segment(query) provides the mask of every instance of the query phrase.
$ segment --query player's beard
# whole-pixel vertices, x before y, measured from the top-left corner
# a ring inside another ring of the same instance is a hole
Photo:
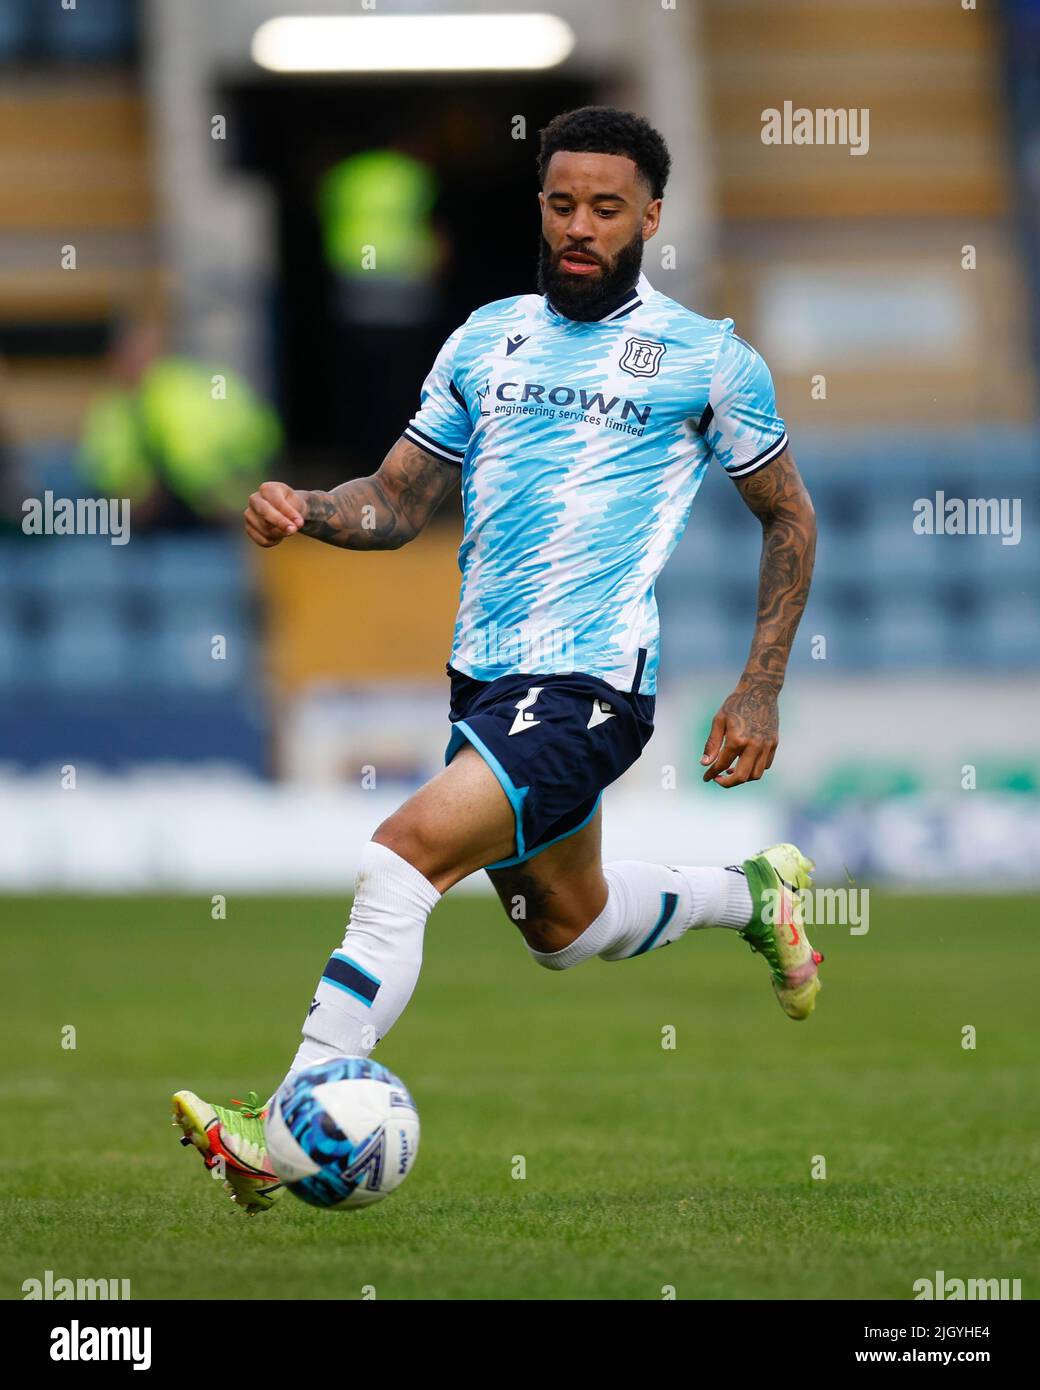
[[[567,318],[586,321],[599,319],[620,303],[628,292],[634,288],[640,274],[644,243],[640,230],[629,244],[618,252],[612,265],[603,265],[599,276],[572,275],[554,265],[554,255],[545,238],[541,236],[537,280],[539,292],[547,295],[553,307]]]

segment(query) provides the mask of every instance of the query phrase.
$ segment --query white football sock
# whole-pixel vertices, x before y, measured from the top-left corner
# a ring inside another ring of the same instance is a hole
[[[574,941],[557,952],[543,953],[527,948],[538,963],[552,970],[566,969],[596,955],[610,961],[626,959],[669,944],[688,930],[721,925],[738,930],[749,923],[753,908],[744,872],[738,868],[675,867],[634,861],[619,861],[603,866],[609,892],[605,909]]]
[[[333,953],[320,979],[303,1028],[303,1038],[288,1076],[313,1063],[344,1055],[367,1056],[399,1017],[412,995],[420,970],[426,920],[441,895],[419,871],[389,848],[372,841],[363,850],[355,884],[355,894],[349,923],[341,947]]]

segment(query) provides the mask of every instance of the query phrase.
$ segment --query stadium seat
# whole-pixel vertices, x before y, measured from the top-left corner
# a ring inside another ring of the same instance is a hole
[[[884,669],[937,669],[945,665],[948,625],[939,620],[936,606],[926,598],[904,597],[901,601],[888,603],[878,610],[870,640],[873,656],[878,666]]]
[[[964,650],[958,649],[957,657],[969,656],[985,669],[1022,670],[1036,670],[1040,663],[1040,614],[1037,610],[1035,593],[1002,595],[985,607],[979,618],[965,635]]]
[[[112,614],[102,609],[91,613],[71,609],[57,614],[55,623],[46,640],[39,645],[40,677],[45,685],[59,692],[72,692],[90,689],[107,691],[125,685],[131,677],[131,647],[124,628]]]
[[[204,593],[216,596],[243,595],[248,588],[248,572],[245,561],[245,541],[221,533],[165,536],[149,539],[153,583],[161,592]]]

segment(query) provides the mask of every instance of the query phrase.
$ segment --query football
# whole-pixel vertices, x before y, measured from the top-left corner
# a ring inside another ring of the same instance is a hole
[[[305,1068],[281,1086],[271,1103],[265,1123],[267,1151],[275,1172],[290,1192],[312,1206],[339,1210],[354,1209],[379,1201],[401,1185],[415,1162],[421,1128],[416,1106],[404,1083],[384,1066],[367,1058],[347,1056]]]

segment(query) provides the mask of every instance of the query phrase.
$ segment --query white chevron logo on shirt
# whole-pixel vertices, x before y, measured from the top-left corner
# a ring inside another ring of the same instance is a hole
[[[536,703],[543,687],[531,687],[525,697],[515,705],[517,712],[509,732],[509,737],[542,722],[526,712]]]
[[[604,722],[616,713],[607,701],[598,700],[594,702],[592,713],[588,722],[587,728],[591,729]]]

